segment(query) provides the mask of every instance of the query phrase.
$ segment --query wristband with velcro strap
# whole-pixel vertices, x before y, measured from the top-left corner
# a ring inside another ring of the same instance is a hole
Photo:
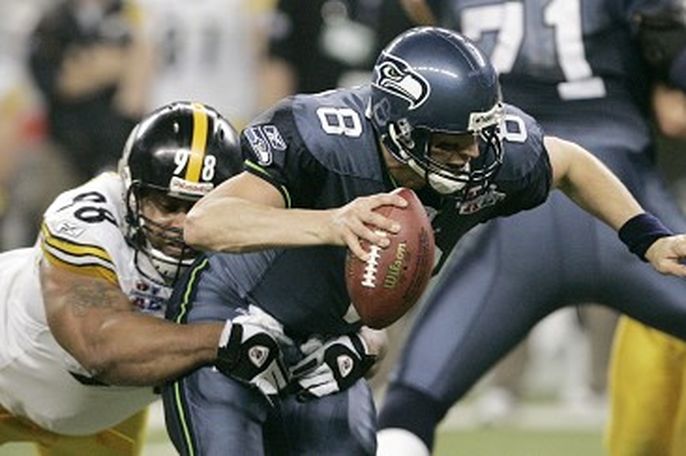
[[[620,239],[628,248],[633,253],[639,257],[642,261],[646,261],[645,254],[652,244],[658,239],[664,237],[672,236],[673,232],[663,224],[660,220],[651,214],[647,213],[642,213],[633,217],[623,224],[618,233]]]

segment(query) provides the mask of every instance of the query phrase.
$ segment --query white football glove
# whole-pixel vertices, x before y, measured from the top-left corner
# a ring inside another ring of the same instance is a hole
[[[217,357],[214,364],[221,373],[244,383],[255,386],[269,399],[269,396],[276,395],[289,384],[289,372],[284,363],[280,349],[279,344],[294,344],[284,333],[282,325],[272,317],[260,309],[251,305],[247,313],[227,321],[220,337],[218,344]]]
[[[364,376],[376,360],[376,356],[371,354],[364,339],[357,334],[350,334],[322,341],[317,338],[311,338],[301,346],[301,351],[307,356],[290,369],[290,373],[296,383],[295,393],[300,400],[318,398],[347,389]]]

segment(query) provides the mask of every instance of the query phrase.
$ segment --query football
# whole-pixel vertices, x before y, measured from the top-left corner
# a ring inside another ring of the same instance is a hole
[[[345,269],[347,290],[353,305],[363,324],[375,329],[379,329],[389,326],[407,312],[420,298],[430,279],[434,263],[434,253],[435,247],[432,227],[422,204],[414,192],[407,188],[399,188],[394,191],[408,201],[408,205],[404,208],[393,206],[381,206],[375,211],[400,223],[402,229],[396,234],[389,234],[390,245],[384,249],[361,240],[364,249],[370,252],[369,259],[365,262],[356,257],[350,250],[347,254]]]

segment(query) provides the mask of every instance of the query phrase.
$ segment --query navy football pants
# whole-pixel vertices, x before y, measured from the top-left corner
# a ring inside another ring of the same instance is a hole
[[[359,380],[354,386],[341,393],[306,402],[298,402],[293,395],[277,400],[272,406],[258,391],[225,376],[211,366],[198,369],[162,389],[167,430],[177,451],[183,456],[306,456],[369,456],[375,453],[376,414],[369,387],[364,379]],[[185,277],[184,282],[177,287],[169,305],[167,317],[177,322],[190,324],[201,321],[223,321],[237,315],[236,310],[242,304],[222,288],[209,263],[201,258]]]
[[[554,192],[542,207],[504,219],[498,219],[465,238],[428,298],[413,327],[393,376],[379,419],[380,428],[399,427],[409,429],[431,446],[435,426],[455,402],[464,396],[475,383],[508,352],[516,346],[539,321],[560,307],[591,302],[607,305],[651,326],[686,339],[686,280],[661,275],[632,255],[618,239],[615,232],[580,209],[559,192]],[[686,222],[644,155],[617,153],[602,158],[628,186],[648,211],[655,212],[672,230],[686,233]]]

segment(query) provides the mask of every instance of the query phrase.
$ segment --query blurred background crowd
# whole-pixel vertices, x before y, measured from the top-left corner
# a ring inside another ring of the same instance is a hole
[[[397,0],[308,0],[306,8],[299,0],[3,0],[0,4],[0,222],[0,247],[4,250],[33,244],[44,208],[59,192],[85,181],[104,169],[114,168],[129,131],[143,114],[170,100],[195,100],[214,106],[238,127],[283,96],[298,92],[314,92],[367,81],[375,56],[392,37],[412,25]],[[522,398],[551,397],[573,407],[604,404],[607,362],[616,316],[606,310],[592,319],[571,308],[554,315],[534,332],[526,345],[507,358],[477,392],[478,422],[489,423],[507,416]],[[681,141],[661,139],[659,162],[680,200],[686,204],[686,177]],[[381,392],[386,368],[375,381]],[[393,329],[402,337],[403,321]]]

